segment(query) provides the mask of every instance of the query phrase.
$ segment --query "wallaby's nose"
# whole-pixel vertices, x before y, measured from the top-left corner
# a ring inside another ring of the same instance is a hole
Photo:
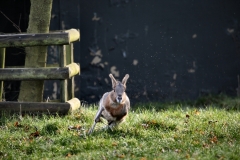
[[[122,99],[122,96],[118,96],[118,99],[120,103]]]

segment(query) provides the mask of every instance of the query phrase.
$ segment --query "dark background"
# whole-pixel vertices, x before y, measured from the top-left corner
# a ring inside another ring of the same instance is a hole
[[[111,89],[110,79],[107,74],[112,73],[116,78],[121,80],[126,73],[130,74],[130,78],[127,84],[127,92],[132,102],[162,101],[169,100],[184,100],[195,99],[202,95],[224,93],[231,96],[236,96],[236,89],[238,85],[237,77],[240,70],[240,1],[238,0],[181,0],[173,0],[169,1],[165,0],[75,0],[68,1],[60,0],[54,0],[52,12],[51,30],[57,30],[75,28],[79,28],[81,32],[81,41],[74,44],[75,53],[75,62],[80,63],[81,67],[81,75],[76,78],[76,97],[88,103],[98,102],[103,93]],[[14,23],[19,24],[19,16],[21,13],[21,29],[26,32],[30,3],[26,0],[10,0],[8,1],[0,1],[0,10],[6,14]],[[24,54],[13,55],[9,49],[7,53],[6,65],[23,65]],[[12,25],[4,16],[0,14],[0,32],[8,33],[17,31]],[[53,93],[53,84],[50,82],[46,84],[44,97],[54,98]],[[49,62],[54,61],[54,56],[51,56]],[[51,52],[56,51],[52,48]],[[11,100],[10,94],[8,99]],[[6,88],[10,86],[5,85]]]

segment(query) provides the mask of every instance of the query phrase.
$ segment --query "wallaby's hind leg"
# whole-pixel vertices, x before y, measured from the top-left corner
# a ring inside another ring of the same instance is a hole
[[[92,126],[88,132],[89,135],[92,133],[96,125],[100,120],[101,115],[103,110],[103,108],[104,107],[100,106],[98,111],[95,117],[94,122]]]
[[[115,121],[111,123],[108,125],[108,128],[112,130],[118,126],[118,123]]]
[[[113,129],[118,127],[118,123],[116,121],[112,121],[110,122],[109,122],[107,126],[103,127],[103,131],[104,129],[105,131],[109,129],[112,131],[115,130]]]

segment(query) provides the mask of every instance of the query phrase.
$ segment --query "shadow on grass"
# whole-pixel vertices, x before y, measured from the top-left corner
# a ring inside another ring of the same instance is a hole
[[[119,129],[109,130],[111,129],[105,130],[96,130],[90,135],[87,136],[91,137],[102,136],[106,137],[111,136],[111,138],[117,138],[115,139],[122,138],[126,138],[133,137],[142,138],[142,136],[138,131],[138,129],[132,128],[125,129],[121,129],[117,128]]]
[[[177,124],[168,124],[163,122],[159,122],[155,120],[143,120],[141,123],[143,128],[144,127],[146,129],[162,130],[163,131],[175,131],[177,128]]]
[[[132,106],[133,111],[134,110],[143,109],[153,109],[153,107],[156,111],[173,109],[182,108],[205,108],[210,106],[215,108],[228,110],[239,111],[240,111],[240,98],[236,97],[230,97],[223,94],[218,94],[220,95],[208,95],[199,97],[197,100],[193,101],[177,101],[159,102],[139,103]]]

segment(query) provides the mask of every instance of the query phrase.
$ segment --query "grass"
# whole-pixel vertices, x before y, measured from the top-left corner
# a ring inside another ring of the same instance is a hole
[[[111,131],[102,131],[103,123],[97,124],[95,131],[91,136],[86,136],[87,129],[91,126],[97,107],[93,105],[85,107],[73,114],[62,117],[46,115],[40,116],[25,116],[20,119],[18,115],[12,115],[2,114],[0,120],[0,159],[104,159],[136,159],[140,160],[155,159],[235,159],[239,159],[240,155],[240,116],[239,111],[230,107],[225,108],[216,104],[209,104],[202,107],[191,107],[187,104],[162,104],[157,103],[146,105],[139,105],[132,109],[125,123],[121,124],[118,129]]]

